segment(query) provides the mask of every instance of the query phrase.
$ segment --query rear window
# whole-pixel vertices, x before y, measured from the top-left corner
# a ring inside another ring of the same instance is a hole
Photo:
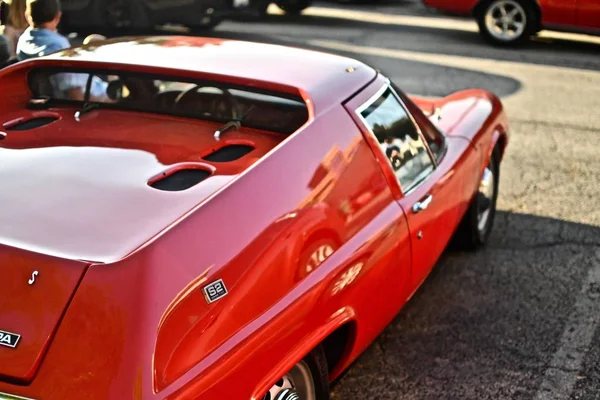
[[[301,97],[277,92],[266,91],[211,81],[194,81],[162,76],[115,71],[105,72],[78,70],[43,69],[33,71],[29,76],[30,89],[36,98],[47,98],[50,105],[86,103],[94,106],[182,116],[224,123],[233,120],[241,121],[243,126],[275,132],[289,134],[301,127],[308,120],[308,112],[305,102]]]

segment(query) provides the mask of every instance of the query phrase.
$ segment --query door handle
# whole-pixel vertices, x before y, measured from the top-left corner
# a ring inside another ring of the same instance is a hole
[[[413,205],[412,209],[414,213],[418,213],[427,209],[434,197],[430,194],[425,197],[421,200],[417,202]]]

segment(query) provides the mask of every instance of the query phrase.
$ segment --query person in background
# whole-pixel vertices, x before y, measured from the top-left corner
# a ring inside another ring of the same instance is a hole
[[[0,26],[0,33],[6,36],[10,42],[10,53],[11,57],[16,57],[16,50],[18,41],[23,32],[27,29],[29,25],[25,15],[26,7],[26,0],[0,0],[4,3],[4,7],[2,9],[3,14],[2,18],[4,25]]]
[[[30,25],[21,36],[17,45],[17,56],[19,60],[24,60],[41,56],[71,47],[69,40],[57,32],[57,28],[59,24],[62,14],[59,0],[27,0],[26,5],[26,17]]]
[[[59,0],[27,0],[26,12],[25,14],[30,26],[20,37],[17,47],[17,56],[20,61],[46,55],[58,51],[70,48],[71,44],[66,37],[58,33],[58,27],[62,14]],[[50,78],[54,93],[57,98],[83,101],[89,74],[83,73],[59,73]],[[106,95],[107,83],[94,76],[90,90],[90,98],[94,101],[101,101],[107,99]]]

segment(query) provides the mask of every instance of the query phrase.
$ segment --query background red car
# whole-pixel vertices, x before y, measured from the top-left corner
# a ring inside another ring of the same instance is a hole
[[[600,34],[600,0],[424,0],[425,4],[431,7],[450,12],[464,14],[472,14],[476,19],[482,36],[489,42],[495,45],[507,45],[523,43],[540,30],[544,29],[593,34]]]

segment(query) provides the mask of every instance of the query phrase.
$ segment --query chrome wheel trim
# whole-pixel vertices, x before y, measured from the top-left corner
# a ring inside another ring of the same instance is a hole
[[[308,365],[303,361],[301,361],[287,374],[270,389],[263,399],[274,399],[282,392],[289,389],[293,389],[298,395],[300,400],[316,400],[316,391],[314,381]]]
[[[291,381],[290,380],[287,376],[287,375],[282,378],[273,386],[271,388],[267,394],[263,397],[263,400],[271,400],[275,399],[277,395],[281,393],[283,391],[289,389],[293,389],[293,386]]]
[[[286,375],[291,382],[295,390],[298,394],[301,400],[316,400],[316,391],[314,382],[311,371],[307,364],[303,361],[301,361]]]
[[[477,217],[478,229],[481,234],[485,233],[485,231],[493,205],[495,186],[495,178],[493,172],[488,165],[483,174],[478,191],[478,212]]]
[[[523,7],[517,1],[511,0],[500,0],[493,3],[487,10],[485,17],[485,26],[490,35],[496,39],[507,42],[518,39],[524,34],[527,22],[527,15]]]

